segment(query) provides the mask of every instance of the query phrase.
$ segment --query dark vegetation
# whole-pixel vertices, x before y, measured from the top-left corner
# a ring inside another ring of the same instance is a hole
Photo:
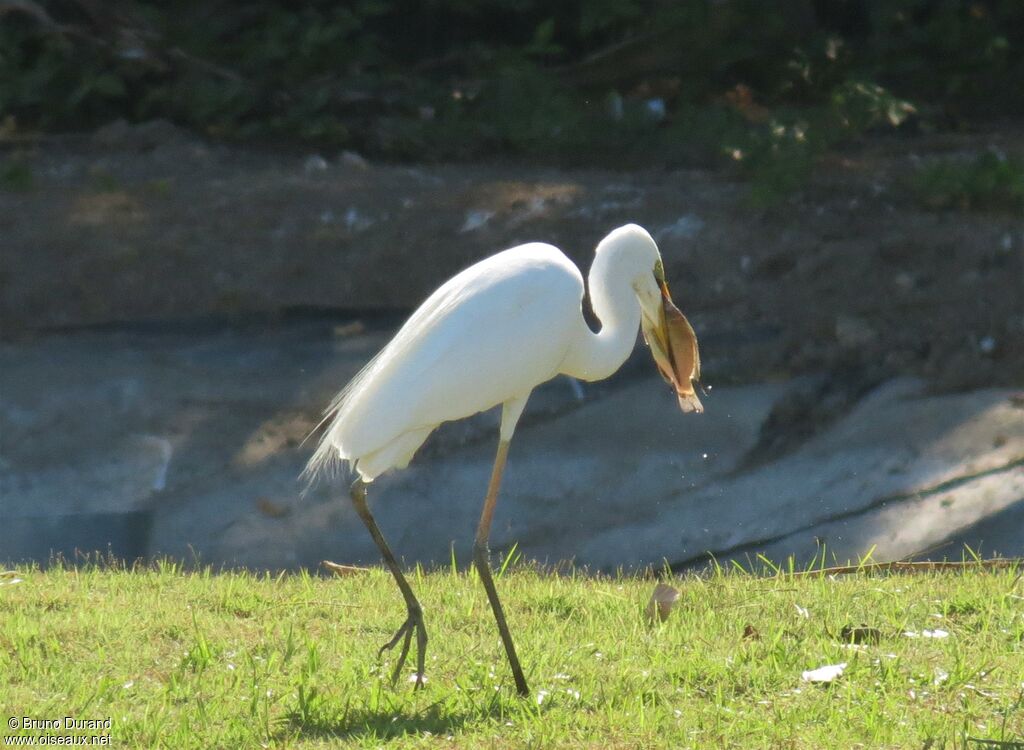
[[[754,0],[423,0],[336,0],[220,2],[207,0],[0,0],[0,106],[5,134],[89,129],[119,118],[138,122],[162,117],[215,138],[354,149],[379,159],[432,161],[513,155],[562,164],[725,164],[753,178],[755,198],[769,199],[799,186],[815,160],[828,149],[872,131],[970,129],[985,121],[1024,116],[1024,4],[1018,0],[794,0],[772,4]],[[935,205],[1020,207],[1020,164],[972,166],[970,175],[930,172],[915,183]],[[994,201],[986,194],[989,171],[997,184]],[[25,178],[14,172],[4,180],[22,186]]]
[[[1000,209],[1024,214],[1024,160],[992,152],[986,152],[970,160],[948,159],[924,166],[914,177],[912,187],[920,198],[929,206],[939,209],[952,208],[966,210],[989,209]]]

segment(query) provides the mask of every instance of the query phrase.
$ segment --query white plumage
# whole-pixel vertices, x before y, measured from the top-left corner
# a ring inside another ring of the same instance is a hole
[[[467,268],[440,287],[417,309],[390,343],[349,384],[330,405],[331,422],[309,466],[315,474],[337,460],[353,461],[362,478],[368,481],[390,468],[404,468],[433,429],[441,423],[469,416],[514,398],[527,396],[533,387],[557,375],[572,337],[579,332],[583,280],[577,268],[557,248],[540,242],[508,249]]]
[[[634,224],[616,229],[598,245],[590,275],[591,303],[603,329],[593,334],[582,317],[583,278],[576,266],[557,247],[533,242],[506,250],[472,265],[443,284],[413,314],[390,343],[339,393],[327,410],[329,425],[306,471],[311,478],[342,461],[348,461],[367,482],[391,468],[404,468],[434,428],[443,422],[463,418],[504,403],[519,407],[534,387],[561,373],[587,380],[605,378],[623,363],[634,343],[643,305],[651,322],[656,322],[660,290],[652,270],[661,262],[656,245],[647,232]]]
[[[641,324],[662,375],[675,386],[683,410],[700,410],[691,382],[700,370],[693,330],[671,302],[657,245],[646,231],[633,224],[618,228],[598,244],[588,278],[591,307],[602,328],[593,333],[581,313],[585,282],[576,266],[557,248],[540,242],[521,245],[482,260],[448,280],[419,307],[390,342],[333,400],[324,419],[329,424],[305,471],[310,478],[345,461],[358,473],[351,489],[352,500],[396,580],[407,606],[408,617],[381,652],[403,643],[392,677],[396,681],[409,651],[413,633],[417,639],[417,686],[422,686],[427,633],[419,603],[373,517],[366,500],[366,484],[390,468],[404,468],[437,425],[503,405],[498,450],[474,546],[474,561],[491,603],[519,694],[529,694],[491,574],[487,542],[500,482],[513,432],[532,389],[561,373],[585,380],[600,380],[617,370],[632,351]]]

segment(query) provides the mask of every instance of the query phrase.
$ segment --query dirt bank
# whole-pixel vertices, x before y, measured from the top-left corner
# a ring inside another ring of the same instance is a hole
[[[406,167],[368,164],[355,155],[282,153],[205,143],[166,124],[133,127],[111,126],[94,134],[6,147],[3,159],[27,166],[29,179],[0,193],[0,231],[4,248],[0,269],[0,305],[4,338],[16,338],[54,328],[143,320],[181,320],[210,315],[234,318],[304,309],[365,311],[410,309],[453,271],[495,250],[526,240],[551,240],[587,267],[596,240],[615,225],[634,220],[650,228],[662,246],[673,291],[704,339],[710,382],[762,381],[801,372],[829,370],[853,373],[854,389],[894,374],[924,375],[939,389],[1024,384],[1024,219],[1010,215],[928,211],[913,200],[903,185],[920,160],[990,148],[1021,150],[1024,138],[1009,130],[986,135],[872,142],[830,158],[803,192],[773,209],[752,209],[743,184],[710,171],[565,171],[505,164]]]

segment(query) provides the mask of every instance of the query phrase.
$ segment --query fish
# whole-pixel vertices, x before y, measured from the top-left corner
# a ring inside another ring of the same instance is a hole
[[[662,303],[660,311],[661,318],[660,325],[643,327],[644,337],[651,350],[656,365],[663,378],[675,389],[680,409],[686,413],[703,413],[703,406],[696,392],[695,385],[700,381],[700,360],[698,340],[693,328],[685,316],[676,306],[670,296],[666,285],[662,284]]]

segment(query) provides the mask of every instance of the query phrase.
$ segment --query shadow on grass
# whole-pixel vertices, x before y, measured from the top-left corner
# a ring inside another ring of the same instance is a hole
[[[491,700],[472,706],[452,706],[449,698],[443,698],[422,708],[381,705],[373,708],[347,706],[333,712],[329,706],[321,704],[316,711],[304,716],[296,710],[285,716],[281,734],[290,737],[345,740],[365,737],[382,740],[427,733],[444,736],[466,725],[482,721],[504,719],[511,714],[521,715],[524,705],[512,705],[506,700],[517,700],[495,694]],[[532,703],[526,704],[535,711],[544,710]]]
[[[287,736],[299,735],[306,738],[343,740],[367,737],[384,740],[400,737],[404,735],[429,733],[444,736],[459,728],[476,717],[465,714],[453,714],[445,712],[436,706],[423,711],[400,711],[394,714],[386,711],[355,710],[335,719],[325,717],[321,718],[303,719],[297,715],[287,717]]]

